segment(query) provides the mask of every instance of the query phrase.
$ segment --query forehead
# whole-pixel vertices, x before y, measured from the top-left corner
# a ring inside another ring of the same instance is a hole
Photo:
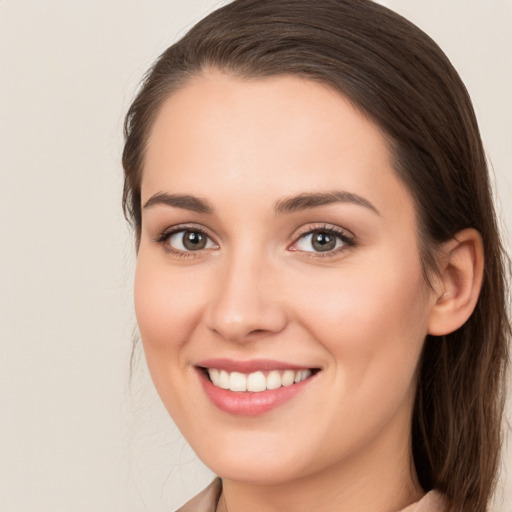
[[[319,191],[342,188],[360,194],[380,195],[379,202],[402,201],[407,194],[392,168],[390,155],[385,138],[375,124],[353,107],[347,99],[333,89],[315,82],[291,76],[250,79],[236,77],[217,72],[210,72],[199,76],[169,97],[162,105],[153,125],[148,142],[142,184],[142,199],[160,191],[178,190],[203,195],[210,193],[219,184],[230,190],[258,194],[261,200],[277,195]],[[381,194],[386,190],[392,194]]]

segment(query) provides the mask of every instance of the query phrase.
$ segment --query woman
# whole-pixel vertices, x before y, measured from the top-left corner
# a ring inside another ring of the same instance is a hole
[[[162,401],[198,456],[221,478],[180,510],[213,511],[292,510],[339,511],[485,511],[493,489],[499,455],[504,376],[510,327],[506,312],[504,256],[496,225],[484,154],[472,106],[462,82],[440,49],[417,27],[383,7],[366,0],[238,0],[209,15],[160,57],[148,74],[126,117],[124,208],[135,228],[138,257],[135,284],[136,312],[148,366]]]

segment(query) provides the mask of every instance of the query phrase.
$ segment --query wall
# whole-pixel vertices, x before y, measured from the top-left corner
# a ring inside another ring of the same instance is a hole
[[[129,362],[134,321],[131,285],[134,259],[130,233],[120,211],[122,176],[120,164],[122,118],[144,70],[165,47],[218,3],[212,0],[162,1],[121,0],[74,2],[62,0],[0,0],[0,236],[1,242],[0,261],[0,509],[5,512],[114,511],[171,511],[207,482],[211,475],[197,463],[158,402],[142,362],[129,380]],[[440,43],[461,73],[474,100],[501,199],[500,211],[505,226],[512,227],[512,171],[510,166],[512,134],[512,59],[512,2],[508,0],[471,1],[453,0],[412,1],[394,0],[385,3],[415,21]],[[512,508],[512,479],[505,473],[500,483],[504,503],[495,510]],[[508,451],[506,465],[512,469],[512,454]]]

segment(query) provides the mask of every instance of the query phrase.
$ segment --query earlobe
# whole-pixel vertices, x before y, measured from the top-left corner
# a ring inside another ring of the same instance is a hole
[[[437,336],[449,334],[463,325],[471,315],[477,303],[482,284],[484,263],[484,255],[482,239],[480,234],[477,230],[470,228],[458,232],[454,238],[442,245],[439,265],[439,276],[437,298],[432,308],[429,320],[428,333]]]

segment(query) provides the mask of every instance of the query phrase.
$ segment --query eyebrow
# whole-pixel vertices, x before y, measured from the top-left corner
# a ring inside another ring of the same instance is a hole
[[[275,211],[279,214],[296,212],[334,203],[350,203],[367,208],[380,216],[379,211],[371,202],[359,195],[345,191],[332,191],[323,193],[304,193],[278,201],[275,206]]]
[[[199,213],[212,214],[214,210],[210,203],[204,199],[192,195],[182,194],[169,194],[160,192],[153,195],[143,206],[144,209],[150,208],[156,205],[163,205],[180,208],[193,211]]]
[[[276,203],[274,209],[277,214],[283,214],[310,209],[321,206],[337,203],[346,203],[353,204],[364,207],[379,215],[381,214],[376,207],[368,200],[357,194],[345,191],[330,191],[332,192],[304,193],[280,200]],[[180,208],[200,213],[210,214],[214,213],[214,208],[207,200],[188,194],[171,194],[160,192],[155,194],[144,204],[143,208],[146,209],[158,205],[163,205]]]

